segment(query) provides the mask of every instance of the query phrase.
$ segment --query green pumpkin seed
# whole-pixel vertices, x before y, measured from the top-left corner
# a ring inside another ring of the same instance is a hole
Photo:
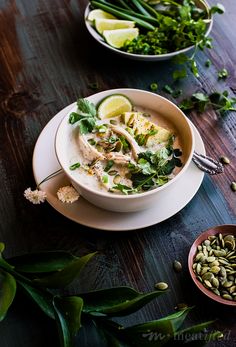
[[[211,282],[212,284],[215,288],[219,288],[219,283],[218,279],[214,277]]]
[[[222,283],[222,285],[224,288],[228,288],[232,286],[233,285],[233,281],[226,281]]]
[[[214,276],[212,273],[208,272],[206,273],[202,276],[203,281],[204,280],[205,281],[206,280],[211,281]]]
[[[232,182],[231,185],[232,192],[233,190],[235,193],[236,189],[236,182]]]
[[[199,275],[201,271],[201,265],[202,264],[198,263],[196,269],[196,271]]]
[[[209,282],[211,281],[205,280],[204,281],[205,285],[209,288],[213,287],[211,286],[213,285]]]
[[[232,300],[232,296],[228,294],[223,294],[223,296],[222,297],[227,300]]]
[[[211,267],[210,271],[215,274],[218,274],[220,271],[221,270],[220,267],[216,266],[212,266],[214,267]]]
[[[218,289],[216,288],[211,288],[212,292],[217,295],[220,296],[220,293]]]
[[[155,288],[159,290],[166,290],[168,288],[168,284],[164,282],[160,282],[155,284]]]
[[[229,293],[232,294],[235,292],[236,292],[236,285],[234,285],[229,288]]]
[[[207,271],[208,273],[209,267],[203,267],[201,271],[201,276],[203,276]]]
[[[206,259],[208,263],[214,262],[216,259],[214,256],[211,256]]]
[[[182,265],[179,261],[175,260],[173,263],[174,270],[177,272],[181,272],[182,270]]]
[[[228,157],[224,156],[223,155],[220,159],[220,160],[222,163],[228,165],[226,164],[230,164],[230,161]]]

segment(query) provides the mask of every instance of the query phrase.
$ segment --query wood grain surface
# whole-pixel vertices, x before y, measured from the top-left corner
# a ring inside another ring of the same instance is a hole
[[[161,280],[169,282],[170,292],[137,313],[124,319],[125,323],[130,324],[157,318],[172,312],[177,303],[183,302],[196,307],[189,317],[189,323],[196,323],[204,320],[217,319],[215,326],[225,332],[225,340],[207,345],[227,347],[236,346],[236,310],[216,303],[203,296],[191,281],[187,267],[187,257],[191,244],[202,231],[212,226],[222,224],[236,224],[236,193],[230,189],[230,183],[236,180],[236,112],[229,112],[223,117],[212,110],[199,114],[192,112],[190,118],[197,127],[204,141],[207,153],[213,157],[228,156],[232,162],[225,169],[225,174],[213,177],[205,176],[202,186],[196,195],[186,207],[169,220],[137,232],[115,233],[92,230],[68,220],[47,204],[34,206],[23,198],[23,191],[29,186],[34,187],[32,168],[32,155],[35,143],[44,126],[60,110],[80,97],[85,97],[94,93],[89,84],[97,82],[100,91],[112,88],[127,87],[148,90],[151,82],[157,82],[159,86],[158,92],[173,101],[177,102],[161,90],[165,84],[172,84],[171,74],[175,67],[168,62],[151,63],[126,60],[107,51],[92,39],[84,26],[83,15],[87,0],[0,0],[0,177],[1,181],[0,200],[0,240],[6,244],[6,257],[42,250],[65,249],[79,255],[98,249],[99,254],[71,289],[71,293],[119,285],[131,285],[141,291],[152,290],[155,283]],[[197,91],[210,92],[228,90],[231,97],[236,95],[236,0],[222,1],[226,9],[224,16],[216,15],[211,35],[214,49],[196,54],[201,77],[197,80],[188,70],[188,77],[175,85],[183,90],[183,95],[188,96]],[[29,301],[19,293],[7,317],[0,325],[0,347],[59,346],[55,325],[50,321]],[[103,347],[92,327],[84,326],[76,342],[76,347]],[[172,263],[176,258],[183,263],[183,271],[177,275],[172,268]],[[218,80],[216,72],[226,67],[230,76],[225,80]],[[209,58],[213,62],[210,68],[205,68],[205,61]],[[209,4],[215,4],[216,0],[209,0]]]

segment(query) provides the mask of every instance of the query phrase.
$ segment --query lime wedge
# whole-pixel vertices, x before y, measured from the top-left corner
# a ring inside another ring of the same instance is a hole
[[[103,35],[107,43],[111,46],[115,48],[119,48],[123,47],[124,43],[128,40],[132,40],[138,36],[139,32],[138,28],[128,28],[126,29],[106,30],[103,33]]]
[[[104,11],[100,9],[95,9],[91,11],[88,15],[87,19],[92,22],[98,18],[111,19],[116,19],[116,17],[115,17],[111,14]]]
[[[100,119],[115,117],[120,115],[125,112],[130,112],[132,109],[132,105],[129,99],[125,96],[121,94],[113,94],[103,99],[100,103],[98,107],[98,115]]]
[[[135,26],[135,22],[126,20],[112,19],[108,19],[98,18],[96,19],[95,20],[95,27],[97,31],[101,34],[105,31],[103,30],[112,30],[126,28],[132,28]]]

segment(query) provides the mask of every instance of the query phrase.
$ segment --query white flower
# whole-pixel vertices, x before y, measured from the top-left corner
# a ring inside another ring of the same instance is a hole
[[[44,202],[46,198],[46,193],[43,191],[36,189],[33,191],[32,192],[31,188],[27,188],[24,192],[24,197],[32,203],[35,204],[39,204]]]
[[[63,186],[65,187],[61,187],[57,192],[58,199],[64,203],[72,203],[78,200],[79,199],[79,195],[77,191],[71,186]]]

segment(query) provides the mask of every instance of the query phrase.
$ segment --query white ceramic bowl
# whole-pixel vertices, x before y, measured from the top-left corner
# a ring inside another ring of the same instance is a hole
[[[185,156],[185,163],[181,170],[174,178],[164,185],[149,191],[132,195],[120,195],[92,189],[81,182],[73,176],[73,172],[69,168],[68,149],[73,133],[73,128],[68,122],[70,112],[76,111],[77,106],[74,106],[72,110],[64,117],[57,130],[55,141],[55,150],[59,163],[67,176],[77,191],[86,199],[95,205],[108,210],[120,212],[127,212],[143,210],[157,204],[158,206],[158,194],[160,190],[164,190],[171,185],[175,184],[179,177],[183,175],[191,162],[194,148],[194,137],[192,129],[187,118],[181,110],[174,104],[167,99],[159,95],[146,91],[134,89],[114,89],[101,92],[85,98],[96,105],[105,97],[112,94],[125,94],[137,108],[140,106],[154,111],[174,125],[179,136],[182,142],[182,149]]]
[[[87,20],[88,15],[90,11],[90,5],[88,5],[85,10],[84,17],[85,24],[88,31],[94,39],[104,47],[115,53],[116,53],[124,57],[135,60],[146,61],[157,61],[168,60],[179,54],[184,53],[186,53],[190,51],[194,48],[194,46],[190,46],[180,50],[173,52],[165,54],[155,55],[147,55],[128,53],[121,50],[113,47],[106,43],[106,42],[102,36],[98,33],[92,25],[90,21]],[[197,3],[199,8],[208,9],[208,11],[210,7],[206,1],[200,0],[196,0],[196,4]],[[213,17],[209,17],[209,22],[207,25],[207,30],[205,35],[208,36],[212,28],[213,22]]]

